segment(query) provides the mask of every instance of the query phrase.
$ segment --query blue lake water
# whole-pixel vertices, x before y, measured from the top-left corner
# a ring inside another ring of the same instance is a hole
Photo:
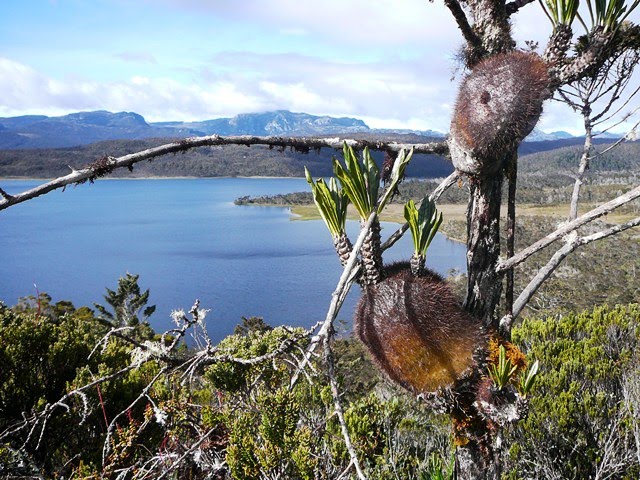
[[[55,300],[70,300],[77,306],[104,303],[105,286],[114,289],[118,279],[127,272],[140,274],[139,286],[151,290],[150,303],[158,306],[150,321],[157,330],[171,328],[170,312],[174,309],[188,310],[197,297],[202,307],[211,309],[206,321],[212,338],[218,340],[230,333],[243,316],[262,316],[268,323],[310,326],[324,317],[342,269],[323,221],[296,221],[287,207],[234,206],[233,199],[246,195],[263,195],[308,190],[305,179],[217,178],[212,179],[128,180],[107,180],[54,192],[0,212],[0,299],[8,305],[14,305],[20,297],[47,291]],[[429,250],[428,266],[445,275],[452,269],[465,270],[465,248],[438,235]],[[385,261],[408,259],[413,251],[409,234],[385,254]],[[0,186],[9,193],[22,191],[41,183],[33,180],[2,180]],[[338,318],[349,322],[359,294],[355,285]],[[358,222],[349,222],[348,231],[353,241],[358,236]],[[383,240],[397,228],[397,224],[383,224]]]

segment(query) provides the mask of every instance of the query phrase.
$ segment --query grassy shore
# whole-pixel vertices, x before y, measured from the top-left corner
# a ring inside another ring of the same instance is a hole
[[[540,216],[554,218],[561,220],[566,218],[569,211],[569,204],[542,205],[526,204],[518,206],[517,211],[518,216]],[[445,219],[456,221],[462,221],[466,220],[466,205],[460,204],[438,204],[438,209],[442,212]],[[291,210],[294,215],[296,220],[316,220],[321,218],[315,205],[296,205],[291,207]],[[406,222],[403,215],[403,205],[396,204],[392,204],[387,206],[381,216],[381,221],[400,223]],[[638,213],[624,212],[615,212],[603,217],[603,220],[612,223],[622,223],[636,217]],[[358,215],[351,204],[348,209],[348,215],[350,219],[359,219]],[[580,214],[585,213],[596,205],[581,205]],[[506,206],[502,207],[502,217],[506,219]]]

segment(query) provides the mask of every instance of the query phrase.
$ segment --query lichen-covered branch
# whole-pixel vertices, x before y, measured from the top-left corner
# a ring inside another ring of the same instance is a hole
[[[323,343],[333,330],[333,324],[348,293],[350,288],[358,277],[361,268],[357,259],[368,232],[371,226],[378,216],[375,210],[369,217],[363,226],[350,254],[349,259],[344,268],[335,290],[332,295],[332,299],[326,316],[319,331],[311,340],[304,357],[300,363],[296,372],[293,376],[290,385],[294,386],[301,372],[306,368],[319,344]]]
[[[1,191],[0,210],[64,187],[68,185],[79,184],[99,178],[106,175],[119,168],[127,168],[131,170],[136,163],[146,160],[152,160],[161,156],[173,153],[184,152],[194,148],[209,146],[232,145],[266,145],[283,149],[288,147],[300,152],[307,153],[313,149],[317,150],[324,148],[342,149],[344,143],[356,149],[363,149],[367,147],[372,150],[379,150],[397,152],[403,149],[413,149],[415,153],[447,155],[448,147],[445,141],[420,144],[406,144],[391,142],[345,139],[339,138],[270,137],[246,136],[224,137],[217,135],[200,137],[193,137],[119,157],[105,156],[79,170],[72,170],[70,174],[57,178],[39,186],[21,193],[10,195]]]

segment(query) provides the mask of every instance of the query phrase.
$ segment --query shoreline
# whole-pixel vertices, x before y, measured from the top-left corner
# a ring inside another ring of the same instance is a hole
[[[217,179],[231,179],[235,178],[242,179],[291,179],[304,180],[305,177],[273,176],[263,176],[257,175],[255,176],[220,176],[210,177],[188,176],[159,176],[137,177],[105,177],[99,178],[93,181],[101,181],[105,180],[109,181],[118,180],[179,180],[202,179],[210,180]],[[29,177],[16,176],[14,177],[0,177],[0,181],[37,181],[48,182],[60,177],[49,178]]]

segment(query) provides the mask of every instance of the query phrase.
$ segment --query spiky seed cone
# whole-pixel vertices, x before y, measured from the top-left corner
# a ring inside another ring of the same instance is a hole
[[[425,256],[413,253],[410,259],[410,267],[411,271],[414,276],[419,276],[423,272],[425,265]]]
[[[482,322],[464,311],[446,282],[437,274],[427,269],[419,276],[412,275],[408,261],[385,266],[383,279],[378,284],[365,287],[355,313],[354,324],[357,335],[367,347],[377,364],[396,382],[415,393],[433,392],[464,377],[474,363],[473,352],[486,343]]]
[[[371,227],[364,240],[361,252],[362,261],[364,269],[363,284],[370,285],[378,283],[381,279],[382,261],[381,248],[380,225],[378,220],[376,220],[372,223]]]
[[[495,153],[510,147],[514,148],[532,131],[542,112],[543,101],[550,96],[548,66],[537,54],[514,51],[509,53],[494,55],[479,63],[462,82],[458,94],[451,126],[451,134],[449,143],[453,164],[458,170],[471,175],[490,175],[502,168],[504,159],[497,161]]]
[[[347,263],[352,250],[352,245],[345,232],[333,238],[334,240],[334,246],[338,255],[341,263],[344,267]]]

